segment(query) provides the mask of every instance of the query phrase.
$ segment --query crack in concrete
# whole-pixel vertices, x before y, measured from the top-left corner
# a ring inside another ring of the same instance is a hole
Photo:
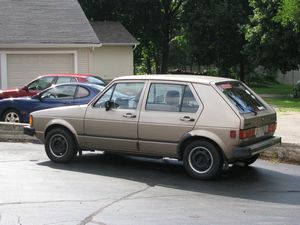
[[[17,223],[20,225],[22,225],[21,221],[21,217],[20,216],[16,216],[18,217],[18,219]]]
[[[100,208],[91,214],[81,221],[78,225],[85,225],[91,222],[95,223],[95,222],[99,223],[98,221],[93,221],[93,218],[107,208],[128,198],[134,195],[145,191],[151,187],[149,186],[146,187],[141,189],[137,191],[132,192],[120,198],[115,200],[107,205]],[[102,223],[100,221],[100,224],[104,224]]]
[[[74,221],[74,223],[78,221],[79,220],[66,220],[57,222],[51,223],[47,223],[42,225],[49,225],[62,224],[72,222],[73,223]]]
[[[85,202],[83,203],[88,202],[98,202],[98,201],[110,199],[111,198],[102,198],[104,199],[86,200],[63,200],[49,201],[45,201],[29,202],[14,202],[4,203],[0,203],[0,207],[3,206],[12,205],[16,205],[33,204],[43,204],[60,203],[77,202]],[[0,218],[1,220],[1,216]]]

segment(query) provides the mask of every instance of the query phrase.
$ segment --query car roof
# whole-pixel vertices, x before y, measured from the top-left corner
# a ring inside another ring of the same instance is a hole
[[[228,78],[220,77],[207,76],[197,75],[176,74],[175,74],[156,74],[152,75],[142,75],[124,76],[113,79],[116,80],[152,80],[171,81],[175,81],[188,82],[206,84],[214,83],[219,82],[232,81],[236,81],[238,80]]]
[[[64,76],[71,77],[86,77],[91,76],[95,77],[97,75],[85,74],[67,74],[61,73],[63,74],[45,74],[40,76],[40,77],[53,76],[58,77],[62,76],[66,77]]]

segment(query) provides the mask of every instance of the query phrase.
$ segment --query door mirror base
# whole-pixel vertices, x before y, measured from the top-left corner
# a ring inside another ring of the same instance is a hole
[[[110,110],[110,109],[112,106],[112,102],[109,100],[105,102],[105,107],[106,111]]]

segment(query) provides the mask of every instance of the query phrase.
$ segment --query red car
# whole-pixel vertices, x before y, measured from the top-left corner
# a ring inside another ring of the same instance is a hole
[[[101,78],[97,76],[84,74],[47,74],[49,75],[44,75],[40,76],[26,85],[21,88],[5,90],[0,90],[0,99],[8,98],[13,97],[17,97],[32,96],[49,87],[54,84],[69,83],[75,82],[88,83],[92,83],[105,86],[106,82]]]

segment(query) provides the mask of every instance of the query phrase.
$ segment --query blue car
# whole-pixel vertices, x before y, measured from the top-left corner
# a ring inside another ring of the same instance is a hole
[[[0,117],[2,121],[9,122],[20,123],[24,122],[24,123],[28,122],[29,118],[29,114],[34,111],[51,108],[63,106],[74,105],[86,104],[101,91],[105,88],[99,85],[94,84],[80,83],[70,83],[68,84],[62,84],[51,87],[47,89],[32,97],[12,98],[0,100]]]

